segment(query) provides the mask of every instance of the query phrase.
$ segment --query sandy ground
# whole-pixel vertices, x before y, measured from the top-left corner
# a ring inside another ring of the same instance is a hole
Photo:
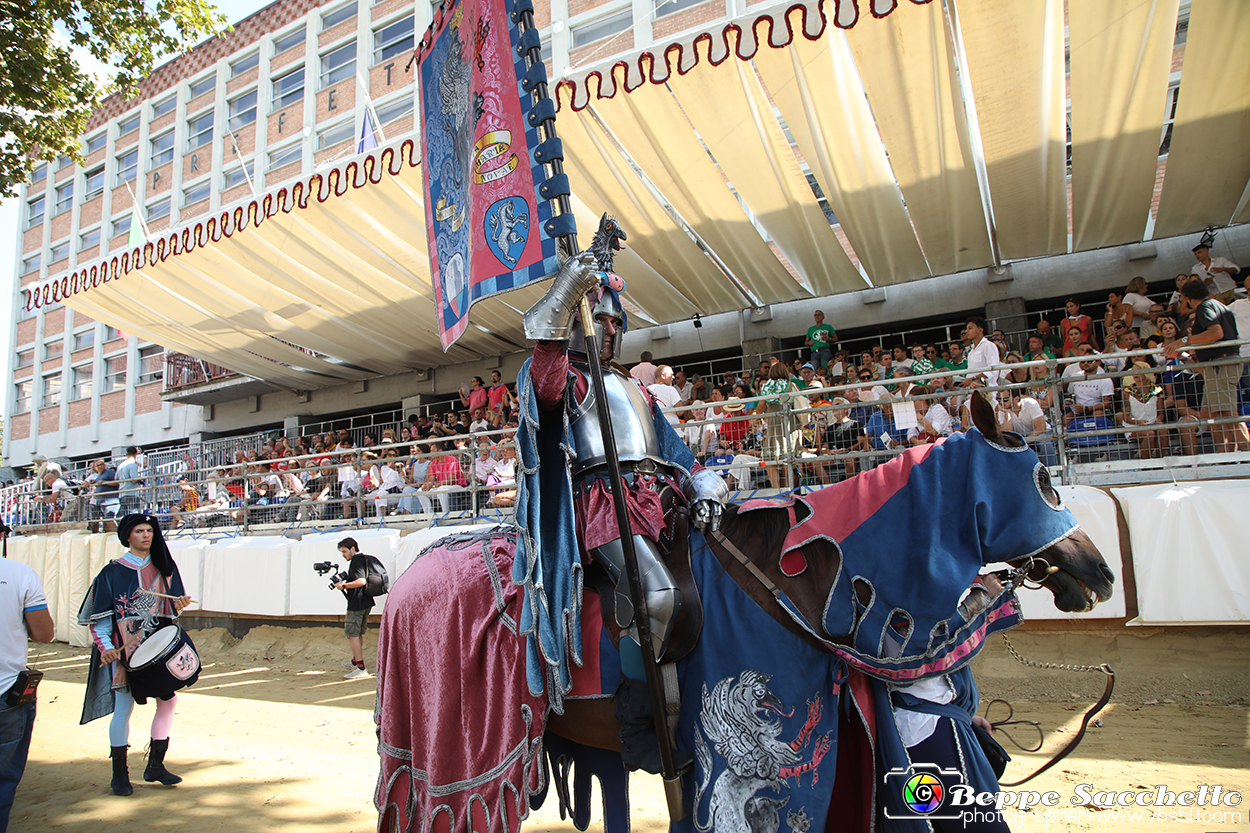
[[[374,680],[342,681],[346,644],[339,629],[260,627],[239,641],[220,629],[193,632],[206,667],[197,686],[181,694],[167,764],[187,780],[175,789],[149,785],[140,780],[151,706],[138,708],[132,726],[131,769],[137,792],[124,800],[109,794],[107,719],[79,726],[87,652],[60,644],[32,647],[30,663],[46,672],[29,764],[12,813],[11,831],[136,831],[181,829],[204,833],[283,829],[295,831],[370,831],[377,825],[372,798],[378,763],[373,725]],[[1013,638],[1020,652],[1044,662],[1111,663],[1119,675],[1115,698],[1077,752],[1025,788],[1060,792],[1060,807],[1013,816],[1013,830],[1250,831],[1250,633],[1161,631],[1135,633],[1021,633]],[[1046,752],[1060,748],[1102,689],[1102,675],[1025,669],[995,640],[977,662],[982,698],[1005,697],[1015,702],[1017,718],[1038,719],[1047,730]],[[1163,784],[1175,792],[1215,784],[1247,794],[1242,805],[1151,817],[1151,808],[1130,808],[1126,813],[1072,806],[1073,786],[1084,782],[1101,791],[1144,790]],[[632,794],[634,830],[657,831],[667,827],[662,791],[656,778],[635,779]],[[527,831],[572,831],[551,799],[522,826]],[[1008,778],[1030,772],[1044,756],[1015,753]],[[372,668],[373,630],[366,651]]]

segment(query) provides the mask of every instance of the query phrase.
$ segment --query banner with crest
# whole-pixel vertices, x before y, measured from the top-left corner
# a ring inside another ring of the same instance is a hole
[[[442,3],[418,51],[423,182],[429,254],[442,344],[445,351],[465,331],[471,306],[480,299],[517,288],[557,271],[556,241],[543,230],[552,213],[549,202],[537,193],[547,174],[532,153],[541,138],[529,122],[534,97],[521,86],[526,74],[525,58],[518,53],[521,31],[511,20],[516,0],[458,0]]]

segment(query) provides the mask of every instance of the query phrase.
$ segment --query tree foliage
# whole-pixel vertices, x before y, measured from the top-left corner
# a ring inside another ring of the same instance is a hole
[[[225,27],[226,20],[208,0],[29,0],[0,0],[0,155],[0,198],[14,195],[40,161],[50,161],[63,154],[81,162],[80,136],[85,130],[89,116],[105,97],[115,92],[134,95],[138,82],[151,73],[156,62],[181,52]],[[87,71],[74,56],[74,49],[93,57],[114,72],[112,78],[100,78]]]

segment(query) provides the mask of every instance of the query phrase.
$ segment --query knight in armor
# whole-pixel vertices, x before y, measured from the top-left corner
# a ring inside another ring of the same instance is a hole
[[[618,294],[625,284],[589,252],[565,260],[548,291],[524,316],[525,335],[537,342],[517,381],[523,416],[518,435],[523,475],[518,477],[517,523],[521,528],[513,579],[526,585],[527,603],[521,629],[529,635],[528,677],[532,693],[547,689],[549,702],[559,712],[570,684],[568,662],[581,662],[579,622],[583,564],[591,561],[604,567],[615,589],[612,600],[616,623],[625,633],[620,640],[622,681],[616,697],[625,766],[659,773],[660,759],[619,532],[607,475],[606,455],[588,361],[600,361],[639,568],[656,658],[663,663],[682,602],[682,592],[665,562],[676,511],[689,511],[690,526],[702,532],[715,531],[729,491],[719,474],[702,467],[662,414],[647,390],[614,365],[628,321]],[[589,295],[599,355],[590,357],[578,315],[580,298]],[[675,760],[689,759],[676,751]]]

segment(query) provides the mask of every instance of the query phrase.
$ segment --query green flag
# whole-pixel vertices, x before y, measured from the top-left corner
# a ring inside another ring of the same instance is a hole
[[[146,242],[146,235],[144,231],[142,220],[138,210],[137,205],[132,205],[132,212],[128,237],[127,247],[132,249],[143,246]]]

